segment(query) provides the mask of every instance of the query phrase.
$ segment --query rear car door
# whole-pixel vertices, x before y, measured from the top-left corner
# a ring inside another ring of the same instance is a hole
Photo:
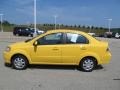
[[[65,64],[72,64],[70,65],[78,63],[79,60],[82,53],[86,52],[89,45],[88,43],[89,43],[88,39],[82,35],[74,33],[66,33],[65,36],[66,36],[65,40],[66,42],[64,46],[62,46],[62,62]]]

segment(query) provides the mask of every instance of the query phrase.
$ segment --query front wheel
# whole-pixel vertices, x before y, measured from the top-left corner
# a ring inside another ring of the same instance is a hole
[[[27,59],[23,56],[22,55],[18,55],[12,58],[12,66],[13,68],[18,70],[22,70],[27,68],[28,63]]]
[[[88,72],[94,71],[92,70],[94,69],[96,65],[95,60],[94,58],[89,57],[87,58],[82,59],[82,61],[80,63],[80,67],[83,71]]]

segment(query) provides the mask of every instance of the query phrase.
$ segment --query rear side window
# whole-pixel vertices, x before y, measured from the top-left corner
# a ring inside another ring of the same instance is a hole
[[[66,43],[69,44],[78,44],[76,43],[84,44],[88,44],[89,42],[87,38],[82,35],[73,33],[67,33],[66,36]]]

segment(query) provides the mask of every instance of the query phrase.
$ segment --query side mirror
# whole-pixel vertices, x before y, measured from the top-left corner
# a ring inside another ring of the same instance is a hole
[[[36,41],[32,44],[35,46],[39,45],[38,44],[38,42]]]

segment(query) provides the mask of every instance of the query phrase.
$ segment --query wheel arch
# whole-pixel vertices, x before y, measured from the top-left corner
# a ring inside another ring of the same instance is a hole
[[[86,56],[84,57],[80,60],[79,65],[80,65],[82,61],[86,58],[92,58],[95,62],[96,65],[98,65],[98,61],[96,57],[92,56]]]
[[[80,58],[79,59],[78,66],[80,64],[81,60],[85,59],[83,58],[89,58],[87,57],[95,59],[97,64],[100,64],[101,63],[100,58],[101,57],[97,54],[93,52],[89,52],[82,54]]]
[[[29,59],[26,55],[19,53],[15,53],[17,54],[13,54],[10,61],[11,61],[11,64],[13,59],[13,58],[20,55],[26,58],[26,59],[29,65],[30,61],[29,63]]]

